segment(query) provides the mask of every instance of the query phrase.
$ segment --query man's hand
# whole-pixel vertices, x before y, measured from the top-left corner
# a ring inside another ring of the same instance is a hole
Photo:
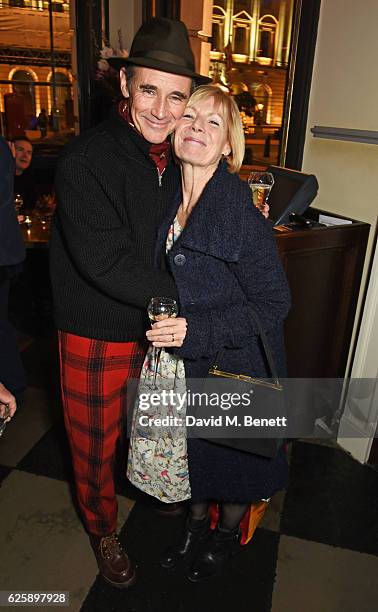
[[[15,413],[17,409],[16,399],[1,382],[0,385],[0,417],[4,419],[5,417],[8,422],[12,418]]]
[[[11,153],[13,157],[14,158],[15,158],[16,152],[15,148],[15,144],[12,142],[11,141],[7,141],[7,143],[10,149]]]
[[[167,318],[153,324],[151,329],[146,332],[147,339],[154,345],[152,346],[159,348],[164,347],[168,348],[173,347],[181,347],[185,338],[187,330],[187,323],[186,319],[182,317],[176,318]]]

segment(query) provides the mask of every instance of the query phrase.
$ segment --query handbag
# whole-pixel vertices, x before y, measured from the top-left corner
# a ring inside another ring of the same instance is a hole
[[[243,374],[237,374],[221,370],[219,366],[225,351],[224,347],[219,350],[202,387],[202,393],[206,394],[209,405],[216,409],[216,416],[204,427],[199,428],[201,438],[219,445],[269,458],[274,458],[285,440],[286,414],[286,405],[284,388],[279,379],[268,340],[257,313],[249,306],[250,314],[254,321],[270,373],[270,380],[257,378]],[[247,399],[232,406],[227,405],[227,410],[222,405],[222,397],[225,394]],[[197,408],[196,417],[209,416],[208,405],[205,411]],[[210,401],[214,395],[219,398],[218,404]],[[205,434],[211,431],[211,436]]]

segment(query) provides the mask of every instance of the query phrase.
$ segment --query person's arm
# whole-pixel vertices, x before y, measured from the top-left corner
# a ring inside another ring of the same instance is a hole
[[[123,303],[142,308],[146,308],[151,297],[161,295],[177,299],[177,291],[172,277],[167,273],[145,265],[136,255],[130,228],[121,223],[106,191],[107,180],[99,168],[90,168],[86,159],[78,156],[69,156],[60,163],[55,183],[58,203],[57,208],[58,217],[70,255],[79,273],[91,284],[106,295]]]
[[[14,161],[10,146],[7,143],[4,138],[0,137],[0,208],[9,208],[10,200],[13,195],[10,190],[11,184],[11,178],[14,174]]]
[[[286,277],[281,264],[272,230],[259,211],[252,206],[249,200],[246,204],[243,247],[238,261],[229,265],[230,269],[237,279],[249,303],[257,313],[264,329],[268,333],[281,324],[286,317],[290,306],[290,294]],[[213,309],[203,313],[182,312],[187,321],[187,332],[181,348],[175,351],[180,357],[192,359],[214,355],[220,347],[239,348],[250,342],[251,336],[256,335],[257,331],[246,304],[238,303],[217,310]]]
[[[0,417],[5,418],[9,421],[15,413],[17,409],[16,399],[2,383],[0,383]]]

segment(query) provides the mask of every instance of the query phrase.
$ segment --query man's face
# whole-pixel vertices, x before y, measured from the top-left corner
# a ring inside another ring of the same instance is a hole
[[[190,95],[191,85],[191,77],[176,75],[144,67],[136,67],[130,86],[128,88],[125,72],[121,70],[121,90],[125,98],[130,98],[130,114],[135,127],[142,136],[149,142],[153,144],[162,143],[175,128],[176,123],[181,117],[185,108],[187,100]]]
[[[32,159],[33,147],[29,142],[22,140],[16,140],[15,143],[15,153],[16,173],[20,174],[29,167]]]

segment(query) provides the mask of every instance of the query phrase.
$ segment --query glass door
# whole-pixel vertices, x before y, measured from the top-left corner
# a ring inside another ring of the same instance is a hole
[[[300,168],[309,93],[311,78],[320,0],[232,0],[213,0],[210,73],[215,83],[229,91],[234,96],[240,110],[246,139],[245,170],[264,168],[271,164]]]

